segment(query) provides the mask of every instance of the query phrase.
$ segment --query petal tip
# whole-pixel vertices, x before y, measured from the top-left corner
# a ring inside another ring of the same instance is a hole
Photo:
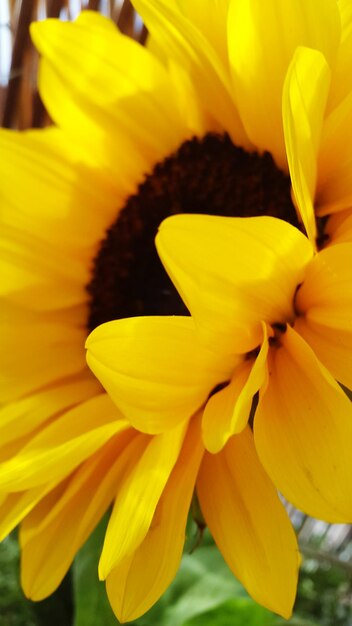
[[[103,551],[100,557],[99,563],[98,566],[98,577],[99,581],[105,581],[109,573],[105,558],[104,557],[104,551]]]
[[[45,36],[47,30],[51,28],[53,22],[59,22],[61,21],[54,18],[47,18],[47,19],[36,21],[31,23],[29,27],[30,36],[36,48],[40,51],[39,47],[42,37]]]

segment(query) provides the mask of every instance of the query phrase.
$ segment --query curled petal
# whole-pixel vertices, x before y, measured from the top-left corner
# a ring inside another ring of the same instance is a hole
[[[165,317],[132,318],[110,322],[95,329],[88,338],[86,345],[88,350],[87,357],[88,364],[115,402],[134,427],[149,434],[160,433],[173,427],[189,418],[203,405],[213,388],[218,384],[227,380],[238,359],[218,357],[201,345],[195,332],[193,319],[186,317]]]
[[[325,108],[330,82],[330,71],[324,56],[318,51],[300,47],[296,51],[287,73],[283,91],[283,103],[282,107],[285,141],[294,197],[302,220],[311,243],[315,247],[316,227],[313,203],[314,203],[317,173],[317,158]]]
[[[258,347],[262,340],[261,322],[274,323],[292,318],[294,294],[297,286],[303,279],[306,264],[312,257],[313,249],[306,237],[294,227],[284,221],[270,217],[234,218],[194,215],[179,215],[168,218],[161,224],[156,240],[157,248],[162,261],[175,285],[195,320],[196,329],[201,339],[215,352],[223,355],[236,354],[250,351]]]

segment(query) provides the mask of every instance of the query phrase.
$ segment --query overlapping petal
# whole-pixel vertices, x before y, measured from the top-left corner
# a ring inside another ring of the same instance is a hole
[[[203,452],[200,434],[200,420],[198,416],[190,425],[177,461],[159,500],[148,532],[145,538],[132,555],[126,558],[108,574],[106,583],[109,600],[120,622],[131,621],[137,618],[150,608],[159,598],[171,582],[175,575],[180,562],[185,539],[185,530],[187,518],[197,473]]]
[[[40,600],[54,591],[67,571],[77,551],[92,531],[115,496],[124,467],[119,461],[119,457],[126,449],[130,449],[131,442],[140,435],[131,429],[127,429],[114,437],[84,463],[67,479],[38,504],[22,523],[20,533],[20,540],[22,553],[21,570],[21,581],[25,594],[33,600]]]
[[[43,244],[40,240],[35,241],[20,230],[2,225],[2,230],[0,242],[0,274],[2,278],[0,286],[0,296],[24,307],[40,310],[51,310],[72,307],[86,302],[87,296],[82,282],[83,266],[79,265],[77,274],[72,273],[68,260],[69,252],[56,254],[47,244]]]
[[[248,428],[241,433],[232,437],[222,451],[215,455],[205,453],[197,483],[198,493],[202,512],[216,542],[229,566],[255,600],[286,618],[290,616],[295,596],[299,561],[299,556],[295,536],[286,512],[271,482],[263,470],[255,451],[252,434]]]
[[[96,451],[114,435],[127,429],[129,424],[122,417],[118,410],[106,394],[101,394],[80,404],[66,413],[35,435],[19,452],[6,462],[0,464],[0,491],[21,491],[51,482],[55,484],[61,481],[83,461]]]
[[[99,394],[99,383],[87,372],[80,376],[73,377],[68,381],[58,381],[54,387],[33,393],[26,397],[6,405],[0,409],[0,436],[1,446],[7,445],[11,442],[28,434],[43,426],[48,420],[59,415],[73,406],[91,397]]]
[[[37,504],[41,500],[56,486],[50,482],[46,484],[19,492],[11,493],[7,494],[5,493],[0,496],[0,541],[6,538],[11,531],[26,517]]]
[[[300,509],[312,516],[332,522],[349,522],[352,516],[352,475],[351,452],[352,430],[352,409],[350,401],[332,377],[320,363],[312,350],[293,328],[288,327],[281,339],[282,345],[272,351],[269,363],[270,379],[265,393],[260,400],[254,420],[255,442],[259,457],[271,479],[287,499]]]
[[[69,310],[70,315],[65,319],[54,312],[31,311],[11,304],[7,301],[1,301],[0,336],[1,336],[0,347],[1,371],[0,376],[0,402],[5,403],[14,401],[27,394],[34,393],[43,387],[66,377],[79,375],[85,368],[83,349],[85,334],[82,324],[82,311],[78,309]]]
[[[141,175],[143,170],[135,145],[139,147],[140,153],[157,160],[174,150],[185,137],[185,126],[180,113],[175,105],[172,83],[161,63],[141,45],[120,33],[111,21],[94,12],[85,12],[73,23],[64,23],[58,19],[33,24],[31,33],[36,46],[43,57],[39,81],[40,91],[45,104],[54,120],[59,126],[80,137],[83,146],[85,133],[97,143],[97,155],[104,152],[119,161],[119,166],[125,169],[127,164],[131,169],[129,173],[137,171],[129,157],[134,156]],[[127,140],[126,163],[122,164],[113,145],[119,135]]]
[[[236,144],[247,148],[251,148],[241,120],[234,102],[228,69],[228,60],[226,40],[223,36],[221,48],[215,47],[219,37],[219,32],[223,34],[226,29],[226,22],[229,0],[218,0],[204,11],[204,5],[198,1],[194,3],[183,3],[183,8],[179,2],[164,0],[134,0],[133,4],[144,20],[152,37],[152,43],[155,42],[165,61],[168,65],[170,57],[184,67],[190,75],[193,83],[197,85],[198,97],[202,107],[210,114],[210,125],[213,118],[217,124],[218,130],[226,130]]]
[[[215,353],[232,354],[251,351],[261,344],[262,336],[261,321],[272,323],[285,322],[293,317],[293,299],[296,288],[302,281],[306,264],[312,256],[313,250],[307,238],[295,228],[283,221],[269,217],[259,217],[244,219],[207,216],[180,215],[166,219],[162,224],[156,239],[156,244],[161,260],[195,320],[197,331],[202,339]]]
[[[149,438],[144,435],[138,454],[128,455],[128,468],[125,473],[125,477],[119,490],[109,522],[99,565],[99,577],[104,580],[112,570],[127,557],[133,554],[147,535],[162,493],[176,463],[182,448],[188,425],[181,425],[163,434]]]
[[[229,379],[233,366],[239,361],[238,357],[224,358],[216,358],[213,353],[202,346],[197,337],[192,319],[187,317],[144,317],[119,320],[102,325],[91,333],[87,341],[87,361],[92,370],[129,421],[135,427],[146,433],[156,433],[165,431],[190,418],[204,403],[215,386]]]
[[[317,4],[315,0],[269,0],[264,3],[260,0],[233,0],[230,7],[228,29],[230,61],[232,70],[234,87],[242,121],[250,139],[260,152],[269,151],[274,157],[278,165],[285,169],[287,165],[284,143],[281,112],[282,92],[285,76],[293,55],[298,45],[315,49],[322,52],[331,68],[334,64],[340,39],[341,25],[337,0],[324,0]]]
[[[16,242],[17,248],[21,243],[34,253],[41,249],[47,256],[47,267],[53,269],[57,275],[72,276],[82,284],[87,280],[88,272],[87,264],[92,252],[91,246],[96,244],[103,236],[107,221],[116,213],[116,205],[122,195],[117,186],[106,180],[106,176],[92,159],[88,160],[79,143],[70,141],[67,135],[56,128],[26,131],[22,133],[16,133],[2,129],[0,135],[0,168],[1,182],[0,197],[1,201],[0,214],[2,223],[13,229],[12,233],[2,229],[0,234]],[[21,185],[18,184],[19,171],[21,175]]]

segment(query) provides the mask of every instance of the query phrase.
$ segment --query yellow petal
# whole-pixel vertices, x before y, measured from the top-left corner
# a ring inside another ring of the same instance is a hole
[[[291,225],[281,220],[269,217],[231,218],[208,216],[180,215],[166,219],[160,227],[156,243],[161,260],[195,320],[196,328],[201,338],[213,351],[224,355],[248,352],[260,345],[262,338],[261,320],[272,324],[292,318],[293,297],[297,286],[303,279],[305,266],[313,253],[311,245],[304,235]]]
[[[18,453],[31,439],[35,435],[36,435],[40,427],[39,427],[32,432],[20,437],[13,439],[12,441],[0,446],[0,463],[7,461]]]
[[[299,313],[305,315],[311,320],[323,323],[336,329],[345,329],[352,332],[351,308],[352,304],[352,243],[345,243],[332,246],[319,252],[308,265],[304,281],[296,294],[296,308]]]
[[[29,248],[39,242],[47,259],[47,267],[67,276],[71,274],[85,282],[87,275],[87,250],[91,253],[90,246],[96,246],[116,213],[116,207],[119,196],[116,188],[107,183],[97,165],[85,162],[77,141],[73,141],[57,128],[26,131],[22,133],[0,129],[0,174],[1,222],[16,229],[18,240]],[[17,183],[20,174],[21,185]],[[30,235],[26,239],[24,234]]]
[[[351,89],[350,80],[352,72],[352,5],[350,0],[339,0],[337,4],[340,13],[341,25],[341,38],[333,73],[332,78],[332,83],[329,98],[328,108],[331,110],[337,106],[346,96]]]
[[[0,497],[0,542],[9,534],[36,505],[53,487],[50,483],[21,492],[16,493],[4,494],[3,498]]]
[[[297,320],[295,324],[295,329],[313,349],[316,355],[319,359],[336,379],[347,387],[352,389],[351,355],[352,347],[352,336],[350,332],[341,329],[337,330],[332,327],[322,324],[301,315]]]
[[[41,501],[22,523],[20,532],[21,554],[21,583],[26,596],[34,600],[40,600],[49,595],[55,590],[66,573],[76,553],[92,531],[116,495],[123,468],[116,460],[128,448],[136,433],[131,429],[123,432],[114,437],[100,450],[88,460],[67,480]]]
[[[181,113],[176,107],[173,97],[172,83],[161,63],[145,48],[130,38],[121,34],[108,19],[91,11],[73,23],[51,20],[32,24],[31,34],[35,44],[43,58],[39,80],[39,89],[44,102],[55,122],[61,127],[82,137],[87,132],[96,140],[98,153],[105,148],[106,152],[113,148],[114,137],[118,137],[121,132],[150,156],[157,160],[175,148],[187,134]]]
[[[211,396],[204,410],[202,422],[204,445],[208,451],[214,453],[219,452],[233,434],[241,432],[245,427],[249,419],[253,397],[266,384],[267,374],[266,359],[268,351],[268,343],[266,333],[258,355],[255,360],[246,360],[237,367],[228,386]]]
[[[125,198],[129,195],[135,193],[137,185],[142,181],[142,174],[151,170],[158,157],[155,153],[128,135],[128,128],[122,128],[116,122],[111,129],[106,120],[102,120],[95,110],[86,115],[80,108],[79,98],[70,99],[71,88],[66,86],[65,73],[58,73],[47,58],[42,58],[40,62],[38,79],[41,95],[48,109],[55,108],[56,114],[52,113],[53,117],[64,131],[68,144],[78,144],[84,155],[84,161],[89,163],[89,167],[102,174],[107,183],[109,188],[113,190],[115,198],[115,213],[120,201],[124,202]],[[168,152],[172,152],[176,147],[172,144]],[[62,118],[58,116],[61,109],[63,113]],[[165,156],[163,151],[159,158]],[[120,159],[122,153],[125,159]]]
[[[39,310],[46,310],[59,309],[84,303],[87,299],[87,294],[84,286],[89,280],[88,268],[82,281],[82,271],[68,273],[67,253],[61,252],[62,261],[59,267],[55,266],[55,254],[49,255],[48,245],[42,245],[41,241],[34,239],[29,243],[21,232],[6,227],[2,223],[1,228],[2,234],[0,242],[0,274],[2,278],[0,286],[0,295],[22,306]],[[48,259],[54,262],[50,265]]]
[[[187,0],[169,0],[168,5],[179,6],[182,14],[187,17],[191,24],[196,25],[199,30],[211,44],[214,49],[218,54],[226,67],[228,61],[227,48],[227,17],[229,5],[231,0],[216,0],[207,4],[205,11],[204,8],[204,0],[193,0],[191,3]]]
[[[267,390],[260,400],[254,420],[255,441],[259,457],[275,485],[289,501],[309,515],[332,522],[350,522],[352,518],[352,470],[351,457],[352,435],[352,409],[350,401],[321,364],[305,341],[289,326],[281,339],[283,345],[272,352],[269,364],[270,378]]]
[[[87,372],[82,376],[78,377],[74,377],[68,382],[58,382],[53,388],[31,394],[30,396],[9,404],[0,409],[0,437],[1,445],[9,444],[10,442],[30,433],[50,419],[77,404],[78,404],[99,393],[99,383]]]
[[[318,215],[325,215],[351,207],[352,193],[351,169],[352,153],[351,147],[352,135],[352,94],[351,90],[344,99],[330,114],[325,121],[322,136],[318,167],[319,176],[316,202]]]
[[[352,243],[343,243],[328,247],[319,253],[308,266],[304,281],[297,293],[296,302],[297,311],[304,317],[297,318],[296,330],[303,335],[316,353],[318,357],[337,379],[346,386],[352,387],[352,361],[351,357],[352,339]]]
[[[325,108],[330,82],[330,71],[323,55],[318,51],[300,47],[296,51],[287,73],[284,85],[282,105],[284,133],[288,161],[295,201],[308,236],[315,247],[316,228],[313,203],[315,194],[317,171],[317,157]]]
[[[326,224],[324,231],[328,237],[328,244],[345,243],[349,242],[352,243],[352,212],[351,208],[346,210],[337,212],[330,216]]]
[[[159,500],[180,453],[187,428],[184,426],[178,427],[164,434],[152,437],[139,453],[139,458],[130,457],[129,471],[125,472],[125,479],[117,496],[107,529],[102,553],[99,565],[99,577],[104,580],[112,570],[135,551],[144,539],[148,532]]]
[[[58,419],[39,432],[10,460],[0,464],[0,490],[19,491],[37,486],[49,482],[59,482],[83,461],[97,450],[115,434],[126,429],[128,425],[106,394],[101,394],[82,403],[64,414]]]
[[[216,385],[229,379],[229,375],[232,370],[234,359],[221,359],[203,347],[199,342],[195,333],[193,321],[190,317],[144,317],[119,320],[102,325],[93,331],[87,341],[87,360],[90,367],[121,410],[134,427],[148,433],[157,433],[171,428],[188,418],[203,405],[212,390]]]
[[[198,0],[192,3],[186,2],[181,3],[167,0],[134,0],[133,4],[144,20],[152,37],[167,64],[171,58],[186,69],[197,89],[200,104],[219,125],[219,130],[227,130],[235,144],[249,149],[252,145],[248,140],[235,104],[233,99],[228,66],[226,43],[226,19],[228,6],[228,1],[212,3],[204,10],[204,4]]]
[[[205,454],[200,471],[197,486],[201,509],[212,534],[228,565],[254,599],[264,606],[288,619],[291,614],[296,591],[299,557],[296,539],[286,512],[272,484],[262,468],[255,451],[251,432],[249,427],[240,434],[233,436],[222,451],[215,455]]]
[[[37,391],[41,387],[53,383],[60,379],[79,374],[85,369],[84,352],[83,348],[86,335],[84,328],[80,327],[81,319],[73,312],[68,322],[57,316],[24,309],[2,301],[1,306],[0,331],[1,338],[0,347],[0,360],[1,364],[0,381],[0,402],[5,403],[13,401],[26,394]]]
[[[326,121],[323,138],[322,152],[319,164],[319,210],[321,214],[326,214],[351,206],[352,196],[351,162],[352,156],[350,147],[352,139],[351,134],[351,88],[350,79],[352,68],[352,6],[349,0],[339,0],[338,5],[341,18],[341,40],[333,73],[328,108],[330,114]]]
[[[175,91],[174,98],[178,108],[183,114],[185,126],[190,129],[190,135],[201,137],[213,129],[212,120],[209,119],[209,115],[202,108],[198,98],[197,85],[192,80],[185,67],[169,59],[168,68],[173,81],[173,86]]]
[[[168,2],[159,2],[159,13],[155,9],[152,15],[152,3],[145,2],[145,0],[139,0],[139,7],[140,15],[150,24],[147,46],[151,40],[159,39],[159,47],[165,40],[160,34],[160,25],[164,16],[170,29],[169,36],[173,42],[173,50],[177,58],[176,51],[182,58],[182,50],[186,53],[187,48],[180,43],[180,33],[177,39],[177,30],[171,30],[169,23],[173,21],[171,16],[176,13],[186,27],[182,29],[182,34],[187,41],[192,42],[192,27],[197,29],[211,45],[225,66],[227,62],[227,20],[228,8],[231,0],[218,0],[208,3],[204,11],[204,0],[193,0],[191,4],[186,0],[168,0]],[[158,48],[159,54],[165,64],[169,61],[170,51],[165,45],[162,49]],[[137,6],[138,0],[133,0],[133,4]],[[193,58],[189,58],[190,63]]]
[[[229,50],[235,91],[242,120],[249,137],[259,151],[270,151],[281,168],[287,168],[283,134],[281,112],[282,92],[285,76],[293,55],[298,46],[304,46],[318,50],[323,53],[329,65],[333,65],[335,59],[340,36],[340,16],[336,0],[323,0],[318,3],[314,0],[236,0],[231,3],[229,14]]]
[[[184,444],[178,459],[157,505],[149,531],[145,538],[134,553],[122,561],[108,576],[106,582],[108,596],[112,607],[120,622],[132,621],[136,619],[150,608],[159,598],[174,578],[181,559],[185,537],[185,528],[196,477],[203,450],[200,438],[199,419],[191,424],[186,436]]]

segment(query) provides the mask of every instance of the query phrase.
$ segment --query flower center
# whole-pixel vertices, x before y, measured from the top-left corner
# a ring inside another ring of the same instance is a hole
[[[188,311],[166,273],[157,255],[154,240],[159,225],[168,216],[181,213],[242,217],[268,215],[282,219],[299,228],[299,223],[291,198],[289,177],[276,167],[270,154],[248,153],[232,143],[228,135],[217,135],[209,133],[202,138],[193,138],[183,143],[177,151],[158,164],[139,186],[136,193],[128,198],[115,223],[108,229],[93,264],[92,278],[87,288],[90,298],[89,331],[100,324],[114,319],[144,315],[186,315]]]

